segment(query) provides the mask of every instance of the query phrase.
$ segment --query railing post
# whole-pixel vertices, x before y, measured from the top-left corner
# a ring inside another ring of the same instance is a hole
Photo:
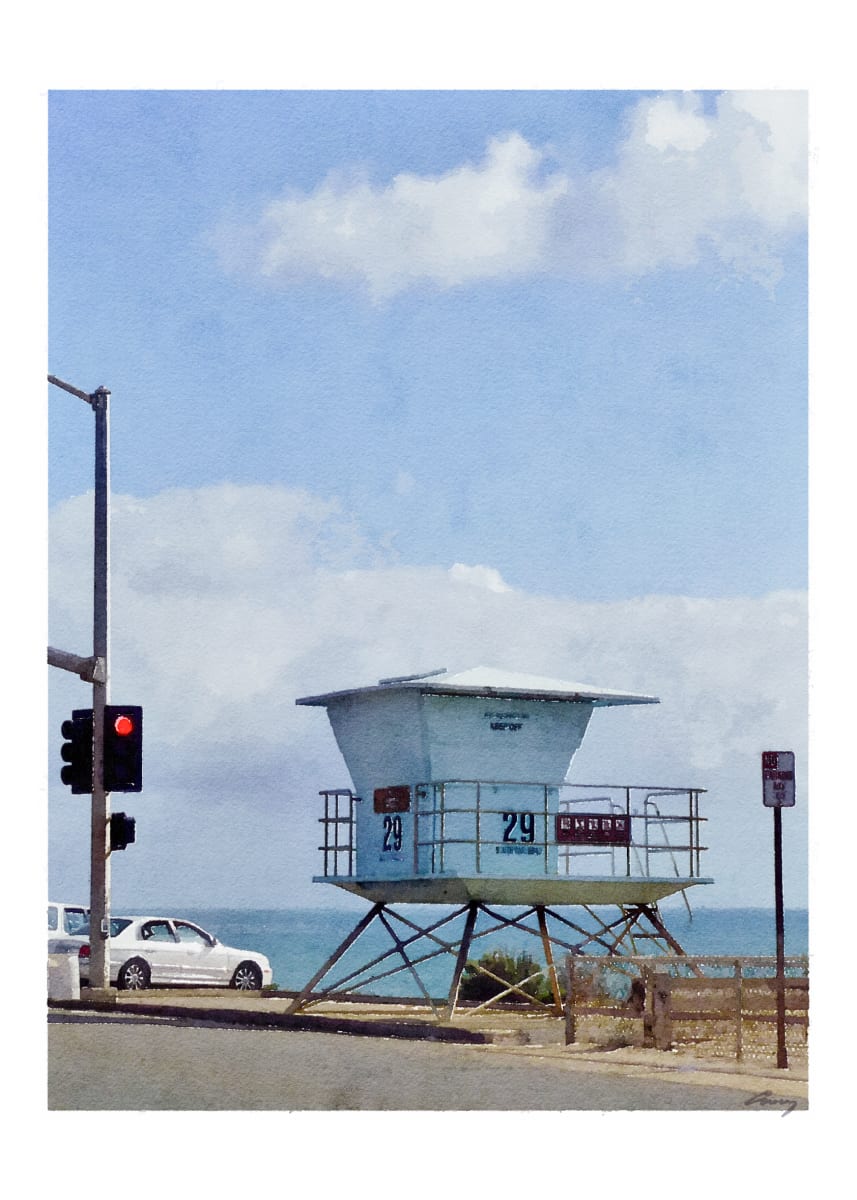
[[[689,790],[689,835],[688,839],[689,853],[689,877],[694,877],[694,854],[695,832],[695,823],[693,817],[694,813],[693,804],[693,791]]]
[[[546,783],[543,788],[544,800],[544,868],[545,874],[549,874],[548,853],[549,817],[548,786]]]
[[[337,791],[334,798],[334,872],[335,876],[339,876],[339,861],[340,843],[339,834],[340,812],[340,793]]]
[[[743,970],[741,960],[736,958],[734,968],[736,983],[736,1061],[741,1062],[743,1058],[743,1033],[742,1026],[743,1004]]]
[[[415,785],[414,790],[414,809],[413,832],[413,871],[415,876],[419,874],[419,830],[420,804],[419,789],[420,785]]]
[[[476,813],[475,817],[476,829],[476,845],[475,849],[476,861],[476,874],[481,873],[481,784],[479,780],[476,783]]]
[[[436,872],[437,841],[438,819],[438,786],[434,781],[431,785],[431,804],[430,808],[431,822],[430,836],[431,856],[431,873],[433,876]]]
[[[442,875],[444,870],[445,850],[445,781],[440,784],[440,871]]]

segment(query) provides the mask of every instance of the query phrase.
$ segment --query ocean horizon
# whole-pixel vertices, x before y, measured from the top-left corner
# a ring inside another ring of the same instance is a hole
[[[266,954],[271,963],[276,988],[296,991],[304,987],[359,921],[363,910],[307,907],[259,908],[178,906],[169,912],[196,922],[226,944]],[[668,930],[689,955],[773,956],[776,951],[775,917],[774,908],[697,908],[689,915],[685,908],[661,908],[661,916]],[[394,943],[375,922],[336,967],[328,982],[347,974],[349,969],[387,951]],[[543,957],[540,939],[514,928],[483,937],[470,956],[477,957],[487,949],[501,948],[517,954],[526,949],[540,962]],[[808,909],[785,909],[784,923],[786,956],[808,955]],[[447,954],[426,964],[420,972],[429,988],[444,994],[452,966],[452,956]],[[373,986],[372,990],[381,995],[413,995],[416,986],[409,972],[405,969]],[[441,905],[400,905],[403,915],[424,926],[455,910]],[[438,936],[454,941],[463,919],[438,931]],[[427,953],[432,943],[415,944],[411,954]],[[376,969],[389,969],[393,960]]]

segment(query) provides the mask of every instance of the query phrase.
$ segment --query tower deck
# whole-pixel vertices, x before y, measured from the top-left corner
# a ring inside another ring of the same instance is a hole
[[[394,880],[375,880],[344,877],[316,876],[312,881],[331,883],[370,901],[397,904],[458,904],[478,901],[488,904],[513,906],[534,905],[562,906],[651,904],[694,885],[714,883],[712,878],[654,877],[622,879],[597,877],[580,877],[573,879],[547,879],[543,880],[445,875]]]

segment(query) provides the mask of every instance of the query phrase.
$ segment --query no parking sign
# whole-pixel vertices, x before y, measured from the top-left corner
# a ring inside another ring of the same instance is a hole
[[[795,757],[792,751],[767,751],[762,753],[763,801],[764,806],[775,808],[790,807],[795,805]]]

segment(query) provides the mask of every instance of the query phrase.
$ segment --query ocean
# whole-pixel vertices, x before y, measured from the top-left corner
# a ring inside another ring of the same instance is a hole
[[[174,914],[192,920],[230,946],[262,952],[270,959],[276,988],[296,991],[304,986],[359,921],[361,911],[326,909],[251,909],[207,908],[183,910]],[[689,955],[773,956],[776,951],[774,910],[770,909],[697,909],[690,918],[684,908],[661,908],[661,916],[670,932]],[[331,982],[393,946],[389,936],[374,922],[325,982]],[[517,954],[526,949],[540,962],[541,940],[513,928],[478,940],[475,958],[489,948],[501,948]],[[802,956],[808,953],[808,912],[803,909],[790,909],[785,912],[785,954]],[[445,995],[454,959],[446,953],[425,965],[420,972],[433,995]],[[370,990],[380,995],[414,995],[417,990],[409,971],[404,970],[374,984]],[[400,911],[417,924],[427,926],[453,910],[424,905],[402,907]],[[463,924],[463,917],[436,933],[452,940]],[[410,956],[428,952],[430,944],[424,941],[409,949]],[[392,959],[375,970],[381,971],[394,965]]]

